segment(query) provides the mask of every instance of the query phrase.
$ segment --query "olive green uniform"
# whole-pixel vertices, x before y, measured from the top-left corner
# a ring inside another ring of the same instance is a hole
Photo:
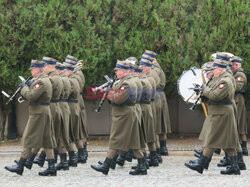
[[[52,86],[50,81],[47,75],[43,74],[38,77],[33,79],[35,81],[29,86],[31,87],[26,86],[21,90],[21,94],[25,99],[29,101],[29,118],[25,129],[23,135],[22,140],[22,144],[24,148],[36,148],[38,149],[42,147],[47,148],[52,148],[56,147],[56,143],[53,134],[53,128],[52,123],[53,123],[50,109],[49,105],[52,95]]]
[[[131,76],[136,85],[137,91],[137,97],[135,107],[134,107],[138,123],[139,128],[139,132],[140,138],[141,149],[145,148],[145,139],[143,130],[142,121],[141,122],[142,116],[142,111],[140,103],[141,96],[141,92],[143,87],[141,82],[137,74],[138,73],[132,73]],[[136,135],[131,135],[134,136],[138,136]],[[135,131],[134,133],[136,133]]]
[[[141,103],[142,115],[142,121],[145,138],[146,143],[152,143],[156,142],[156,138],[155,131],[153,114],[151,105],[151,101],[152,93],[151,95],[152,90],[152,86],[149,81],[146,75],[144,74],[143,73],[140,77],[140,80],[142,84],[142,93],[140,103]]]
[[[224,74],[218,78],[214,78],[204,90],[203,94],[208,100],[208,116],[205,121],[204,126],[207,130],[204,139],[203,143],[203,147],[208,148],[214,148],[233,149],[237,148],[239,139],[238,140],[237,126],[234,115],[234,111],[232,103],[234,95],[234,88],[231,81],[229,77]]]
[[[87,124],[87,120],[86,109],[84,104],[83,95],[82,97],[85,82],[85,78],[81,70],[77,70],[79,71],[74,72],[76,76],[77,80],[79,84],[80,92],[78,100],[80,109],[80,139],[82,139],[86,140],[87,136],[88,138]]]
[[[247,78],[242,68],[238,68],[233,74],[236,81],[235,100],[237,108],[237,118],[239,133],[239,135],[246,135],[247,133],[247,118],[246,113],[245,100],[244,95],[247,83]]]
[[[65,72],[63,72],[60,74],[63,84],[63,89],[60,98],[59,106],[60,106],[62,113],[62,126],[63,124],[61,131],[61,135],[59,139],[59,144],[60,146],[64,146],[68,145],[70,141],[69,136],[69,131],[70,113],[70,109],[68,103],[68,98],[70,93],[71,87],[69,79]]]
[[[115,82],[113,86],[113,91],[110,91],[108,97],[112,104],[112,123],[110,135],[109,148],[115,150],[122,150],[135,149],[139,150],[141,148],[139,131],[139,127],[137,117],[134,111],[135,111],[134,106],[136,102],[137,92],[136,85],[131,75],[128,75],[122,79]]]
[[[70,114],[71,112],[70,118],[69,133],[70,141],[73,142],[80,140],[80,110],[78,102],[80,91],[79,83],[78,82],[77,77],[75,74],[71,74],[69,77],[71,88],[68,100],[68,102],[70,109]]]
[[[60,76],[56,70],[49,72],[48,74],[50,81],[52,85],[52,96],[50,106],[53,122],[54,133],[56,142],[58,142],[60,137],[62,125],[62,113],[61,109],[59,105],[59,101],[63,88],[63,83]]]

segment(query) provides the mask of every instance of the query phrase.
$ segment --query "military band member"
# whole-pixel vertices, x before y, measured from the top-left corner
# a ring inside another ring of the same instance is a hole
[[[244,94],[246,93],[246,89],[247,81],[246,72],[242,69],[241,65],[243,61],[240,57],[236,56],[235,55],[232,59],[232,64],[233,62],[232,69],[231,67],[235,79],[236,81],[236,85],[235,100],[237,108],[237,118],[239,133],[243,154],[247,156],[248,155],[247,144],[247,135],[246,137],[247,131],[247,120],[246,111]]]
[[[80,88],[80,92],[78,102],[79,100],[80,114],[81,118],[80,129],[80,141],[79,141],[77,146],[78,150],[78,162],[81,163],[86,163],[86,162],[88,155],[86,147],[87,137],[88,137],[87,124],[87,119],[86,110],[83,98],[83,93],[85,82],[85,78],[81,70],[82,68],[82,63],[76,58],[73,56],[69,55],[68,54],[67,59],[74,61],[76,66],[74,72],[78,81]]]
[[[111,91],[108,94],[108,98],[112,104],[112,123],[109,144],[109,150],[106,159],[102,165],[90,165],[95,170],[101,172],[106,175],[108,174],[110,166],[113,160],[120,150],[126,150],[130,149],[133,150],[134,155],[138,160],[138,165],[135,170],[130,172],[131,175],[146,175],[147,171],[144,160],[143,154],[139,151],[140,147],[140,140],[138,124],[137,118],[133,108],[136,102],[137,92],[136,85],[133,80],[130,74],[130,67],[128,63],[124,61],[117,61],[115,72],[118,79],[114,84]],[[132,132],[136,130],[136,133]]]
[[[80,139],[80,109],[78,101],[80,93],[80,87],[78,82],[77,77],[74,73],[75,67],[75,65],[73,65],[75,62],[68,59],[67,58],[64,64],[66,67],[66,73],[69,79],[71,87],[69,96],[68,100],[68,104],[70,108],[70,119],[69,132],[70,144],[66,147],[69,152],[68,151],[69,157],[69,166],[76,167],[77,167],[78,158],[77,151],[77,146],[75,145],[79,145],[81,140]]]
[[[5,169],[11,172],[14,172],[22,176],[25,164],[27,168],[31,169],[33,161],[35,157],[36,153],[31,152],[32,148],[39,149],[43,147],[48,159],[48,169],[43,172],[39,172],[39,175],[44,176],[56,176],[57,173],[55,167],[53,149],[57,144],[53,138],[53,128],[52,123],[53,123],[50,109],[49,105],[52,97],[52,85],[48,77],[44,72],[43,68],[45,63],[35,60],[31,60],[31,73],[33,77],[32,81],[29,86],[25,85],[25,82],[22,82],[21,88],[22,86],[21,94],[25,99],[29,101],[29,119],[26,126],[22,139],[23,150],[21,154],[21,157],[16,166],[6,166]],[[25,163],[29,155],[30,160],[26,163]]]
[[[159,76],[157,72],[154,70],[152,62],[156,57],[156,53],[152,52],[153,51],[146,50],[142,56],[142,58],[140,59],[148,61],[151,63],[150,70],[148,73],[155,81],[155,86],[156,86],[154,99],[152,97],[154,107],[152,111],[153,111],[154,118],[155,122],[155,131],[157,139],[156,144],[157,158],[159,163],[162,163],[161,151],[160,147],[159,138],[159,134],[163,133],[162,132],[161,121],[162,123],[162,92],[157,91],[159,90],[161,81]]]
[[[204,167],[213,153],[216,148],[223,148],[228,155],[230,159],[230,167],[223,171],[221,171],[221,174],[230,174],[240,175],[240,170],[237,161],[237,156],[236,149],[238,145],[238,139],[237,126],[234,115],[234,110],[232,105],[232,101],[234,96],[234,88],[231,81],[229,77],[225,75],[227,64],[221,60],[216,59],[213,64],[213,79],[208,85],[201,88],[203,90],[203,96],[207,99],[208,109],[208,116],[204,122],[204,126],[207,126],[207,132],[205,136],[203,141],[203,145],[204,149],[202,154],[198,161],[194,163],[184,163],[187,167],[200,173],[203,173]]]
[[[48,76],[51,82],[52,86],[52,97],[50,102],[51,116],[52,114],[53,124],[53,128],[54,136],[56,143],[59,141],[60,133],[61,133],[62,121],[62,113],[61,109],[59,105],[59,99],[61,95],[63,87],[63,83],[60,76],[59,75],[55,68],[57,61],[56,59],[49,57],[43,57],[43,60],[41,60],[45,63],[44,70],[44,71]],[[38,158],[34,160],[34,163],[37,164],[42,167],[44,164],[46,155],[44,151],[42,151]],[[54,149],[55,163],[57,162],[57,157],[58,153],[57,149]],[[40,150],[33,150],[34,152],[38,152]]]
[[[167,99],[165,94],[164,90],[166,83],[166,78],[165,74],[161,68],[159,63],[156,61],[157,54],[151,51],[147,50],[146,51],[149,55],[150,53],[150,57],[153,59],[152,64],[153,64],[152,69],[154,71],[156,71],[160,79],[160,81],[159,88],[156,90],[157,94],[157,99],[158,97],[161,101],[161,108],[160,108],[158,117],[160,117],[159,124],[160,128],[161,126],[161,131],[159,132],[160,150],[161,155],[166,156],[168,155],[168,152],[166,144],[167,134],[167,133],[171,133],[171,126],[169,112]]]
[[[70,93],[71,87],[68,77],[66,73],[65,65],[62,64],[57,62],[56,69],[62,80],[63,84],[63,89],[60,97],[60,101],[59,103],[62,113],[62,122],[61,133],[59,138],[59,142],[57,143],[57,147],[60,157],[60,161],[61,161],[56,167],[57,170],[69,170],[69,166],[67,160],[67,151],[65,147],[69,144],[70,141],[69,136],[69,131],[70,113],[70,109],[68,103],[68,98]]]
[[[141,98],[140,102],[142,110],[142,123],[144,131],[145,136],[145,140],[148,146],[149,152],[150,150],[149,161],[149,166],[159,166],[159,163],[157,158],[155,141],[156,143],[156,136],[155,132],[154,119],[151,104],[150,104],[152,96],[151,91],[152,93],[152,86],[145,73],[145,70],[143,74],[143,64],[142,66],[135,69],[139,77],[143,87],[142,89]]]

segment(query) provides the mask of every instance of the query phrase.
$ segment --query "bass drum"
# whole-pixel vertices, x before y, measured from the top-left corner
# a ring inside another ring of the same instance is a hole
[[[192,68],[188,70],[183,72],[179,78],[177,82],[177,85],[178,93],[185,102],[191,103],[195,103],[195,102],[199,96],[197,96],[191,88],[193,88],[197,85],[201,86],[202,84],[203,86],[202,76],[202,72],[207,82],[207,80],[205,74],[206,73],[203,73],[202,69],[194,68]],[[197,103],[200,104],[200,102]]]

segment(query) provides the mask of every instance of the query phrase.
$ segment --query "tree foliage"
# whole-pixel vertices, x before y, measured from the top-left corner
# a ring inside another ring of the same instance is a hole
[[[210,55],[218,51],[227,51],[241,57],[245,60],[243,67],[249,73],[250,68],[247,62],[249,55],[250,48],[248,40],[249,32],[249,2],[245,0],[212,0],[202,1],[196,0],[190,1],[178,0],[74,0],[1,0],[0,5],[0,87],[4,90],[11,92],[18,83],[18,75],[29,76],[28,70],[31,59],[40,59],[44,56],[51,56],[63,62],[67,54],[70,54],[84,60],[86,65],[84,71],[88,87],[103,79],[103,75],[110,73],[118,59],[124,59],[130,56],[140,58],[145,49],[149,49],[158,53],[158,60],[166,74],[167,80],[166,90],[169,95],[176,94],[176,82],[182,71],[194,66],[198,67],[209,60]]]

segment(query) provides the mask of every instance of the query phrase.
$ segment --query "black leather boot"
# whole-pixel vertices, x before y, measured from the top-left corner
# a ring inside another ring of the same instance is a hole
[[[84,155],[84,148],[79,148],[78,151],[78,163],[86,163],[86,157]]]
[[[156,151],[157,155],[158,163],[162,163],[163,161],[161,155],[161,153],[160,148],[157,148]]]
[[[118,157],[116,161],[116,162],[119,166],[123,166],[125,162],[127,152],[123,151],[122,151],[120,155]]]
[[[112,160],[111,165],[110,163],[110,168],[114,170],[116,167],[116,161],[118,156],[119,155],[115,156]],[[102,165],[104,162],[102,161],[98,161],[98,164]]]
[[[56,176],[57,175],[57,171],[55,167],[55,160],[53,159],[48,159],[48,167],[45,171],[39,172],[39,175],[42,176]]]
[[[220,155],[221,151],[221,149],[217,148],[219,149],[215,149],[214,153],[216,153],[216,154]]]
[[[204,169],[208,170],[210,162],[211,162],[212,158],[212,156],[210,156],[210,157],[207,161],[204,166]],[[195,160],[190,160],[189,163],[194,163],[192,164],[196,163],[197,164],[199,160],[199,159]]]
[[[144,163],[146,167],[146,169],[149,169],[149,163],[147,159],[147,155],[146,152],[143,152],[144,158]],[[139,166],[137,164],[136,166],[132,166],[131,169],[135,169]]]
[[[242,152],[238,152],[237,155],[238,161],[238,165],[240,170],[246,170],[246,166],[243,159],[243,153]]]
[[[132,151],[128,151],[126,155],[126,161],[131,162],[132,162],[133,156],[133,152]]]
[[[56,170],[69,170],[69,165],[67,161],[67,154],[65,153],[60,153],[59,156],[60,154],[60,158],[61,162],[56,166]]]
[[[160,148],[162,157],[163,156],[168,156],[168,151],[166,145],[166,140],[161,140],[160,143]]]
[[[202,174],[204,169],[205,164],[208,162],[209,158],[206,157],[202,155],[201,156],[198,160],[198,161],[194,163],[190,163],[189,161],[189,163],[185,163],[185,166]]]
[[[194,156],[198,158],[200,158],[200,157],[202,154],[195,153]]]
[[[147,175],[147,169],[145,163],[145,159],[143,158],[139,158],[138,161],[138,165],[135,170],[129,172],[130,175]]]
[[[248,156],[247,143],[246,141],[242,141],[241,148],[242,146],[242,151],[244,156]]]
[[[87,143],[86,141],[83,147],[83,151],[84,149],[83,154],[84,156],[87,161],[88,155],[87,147]]]
[[[54,148],[53,151],[54,149],[54,157],[55,163],[57,163],[58,155],[58,150]]]
[[[99,172],[101,172],[106,175],[108,174],[111,163],[113,159],[106,158],[103,164],[101,165],[91,165],[91,168]]]
[[[28,158],[25,163],[25,167],[29,169],[31,169],[33,164],[33,162],[35,158],[36,154],[35,154],[31,152]]]
[[[149,166],[151,167],[151,166],[155,167],[159,166],[159,161],[158,163],[157,155],[156,151],[151,151],[150,154]]]
[[[194,149],[194,152],[200,155],[201,155],[203,151],[201,150],[203,149]]]
[[[36,157],[33,162],[34,164],[38,164],[40,167],[44,167],[43,166],[45,162],[46,155],[45,151],[42,151],[39,156],[40,157]]]
[[[228,156],[226,152],[225,155],[223,159],[219,161],[221,162],[216,165],[219,167],[225,167],[230,165],[230,161]]]
[[[77,154],[73,151],[69,151],[68,153],[69,157],[68,164],[70,167],[77,167],[77,163],[78,159]]]
[[[14,172],[18,174],[18,175],[22,175],[24,168],[24,164],[25,166],[26,159],[22,158],[19,159],[21,160],[19,160],[17,165],[13,166],[5,166],[5,169],[11,172]]]
[[[227,167],[226,170],[221,171],[221,174],[226,175],[240,175],[240,171],[237,161],[238,160],[237,156],[233,156],[229,158],[230,160],[230,166]]]

